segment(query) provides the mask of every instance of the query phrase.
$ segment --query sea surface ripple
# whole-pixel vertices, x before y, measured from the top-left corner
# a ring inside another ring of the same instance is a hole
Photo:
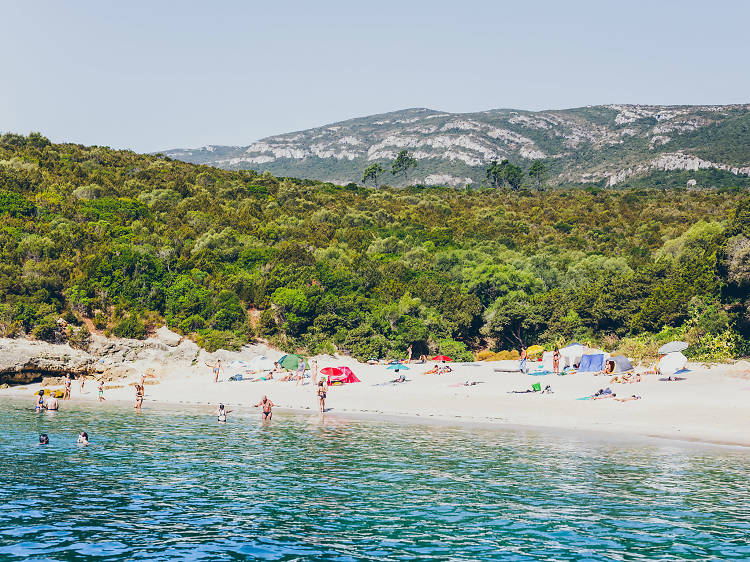
[[[262,424],[255,412],[231,412],[228,424],[218,424],[211,410],[194,407],[148,407],[140,414],[123,405],[65,404],[60,412],[33,414],[31,398],[28,403],[5,399],[0,401],[0,560],[639,560],[750,559],[750,453],[739,450],[685,446],[668,443],[594,440],[569,434],[412,424],[311,415],[276,414],[271,424]],[[81,430],[89,432],[90,446],[75,444]],[[35,445],[41,432],[50,434],[50,445]]]

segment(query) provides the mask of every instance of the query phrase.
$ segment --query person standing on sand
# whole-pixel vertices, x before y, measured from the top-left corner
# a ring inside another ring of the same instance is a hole
[[[72,381],[69,373],[68,372],[65,376],[64,383],[64,391],[63,400],[67,400],[71,398],[71,387]]]
[[[264,395],[260,402],[253,407],[262,407],[262,420],[264,421],[272,419],[272,408],[275,404],[269,399]]]
[[[100,380],[98,387],[98,401],[100,401],[100,402],[105,400],[104,395],[104,382]]]
[[[312,359],[311,365],[312,367],[312,379],[313,385],[317,385],[318,368],[318,364],[317,359]]]
[[[319,401],[319,405],[321,414],[325,413],[325,402],[327,394],[327,387],[325,383],[325,380],[321,380],[318,385],[317,389],[317,393]]]
[[[526,348],[522,346],[520,352],[520,371],[525,374],[527,373],[526,360],[527,362],[527,353]]]
[[[411,363],[412,358],[412,354],[413,350],[412,349],[412,345],[409,345],[407,349],[407,364],[410,363]]]
[[[555,346],[553,353],[553,371],[555,375],[559,375],[559,369],[560,355],[559,347]]]
[[[221,360],[219,359],[216,364],[212,367],[212,372],[214,376],[214,383],[217,383],[220,371],[223,371],[223,367],[221,363]]]
[[[84,392],[85,379],[85,375],[84,374],[80,374],[82,375],[79,375],[80,379],[80,393],[83,394]]]

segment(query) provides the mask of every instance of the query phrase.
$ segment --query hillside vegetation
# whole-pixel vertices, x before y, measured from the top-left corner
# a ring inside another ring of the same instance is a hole
[[[53,144],[37,133],[26,137],[6,133],[0,142],[0,335],[73,340],[74,345],[86,344],[86,330],[71,328],[86,319],[114,335],[140,337],[163,322],[210,348],[233,348],[260,337],[289,350],[316,352],[348,351],[360,358],[402,355],[411,343],[416,354],[439,352],[465,359],[481,348],[506,349],[524,344],[583,340],[631,350],[670,337],[685,337],[694,343],[693,353],[715,358],[744,352],[750,323],[748,288],[750,281],[750,202],[744,189],[688,191],[681,189],[616,190],[576,189],[546,191],[436,188],[374,189],[276,177],[251,171],[229,171],[108,148]],[[62,329],[61,316],[71,325]]]
[[[400,151],[409,150],[419,164],[408,176],[386,173],[381,182],[397,186],[413,184],[466,186],[488,186],[485,173],[491,162],[507,160],[528,172],[535,162],[543,164],[548,173],[544,179],[548,185],[591,184],[601,186],[652,186],[649,175],[670,172],[668,180],[681,179],[680,188],[692,179],[701,187],[750,186],[750,105],[695,106],[605,105],[562,110],[530,111],[502,109],[460,114],[421,109],[411,109],[353,119],[307,130],[268,137],[245,147],[210,146],[199,149],[177,149],[166,151],[166,155],[194,163],[207,164],[229,169],[251,169],[339,183],[358,182],[367,168],[375,164],[387,169]],[[527,185],[537,184],[527,176]]]

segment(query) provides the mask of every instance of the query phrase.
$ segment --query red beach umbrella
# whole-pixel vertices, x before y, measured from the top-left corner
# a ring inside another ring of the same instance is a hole
[[[320,373],[324,375],[331,376],[340,376],[344,374],[343,370],[337,367],[326,367],[322,369],[321,369]]]
[[[443,355],[439,355],[434,357],[433,356],[432,360],[442,361],[443,362],[448,361],[452,361],[452,358]]]

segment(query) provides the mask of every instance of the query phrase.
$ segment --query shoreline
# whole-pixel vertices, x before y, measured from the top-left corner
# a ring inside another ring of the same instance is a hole
[[[337,419],[346,419],[451,428],[466,428],[493,431],[530,432],[552,434],[558,437],[574,437],[589,441],[602,441],[637,445],[644,444],[659,446],[678,446],[682,448],[703,448],[740,451],[750,454],[750,436],[743,440],[727,440],[714,437],[666,432],[639,431],[632,428],[626,433],[607,426],[583,427],[572,425],[553,425],[540,420],[530,423],[520,423],[497,417],[472,416],[463,414],[453,415],[430,413],[375,411],[365,409],[331,408],[326,410],[326,417]],[[107,398],[102,404],[93,396],[76,396],[69,401],[60,399],[60,411],[64,411],[64,405],[98,405],[105,408],[115,406],[132,410],[133,400],[122,397]],[[199,400],[186,400],[164,401],[146,398],[142,412],[147,414],[150,405],[160,409],[178,410],[182,407],[215,409],[216,403]],[[276,405],[273,411],[283,415],[320,415],[316,407]],[[243,418],[260,417],[260,410],[254,408],[253,403],[225,401],[225,405],[243,410],[235,410],[234,415]],[[16,392],[11,393],[4,389],[0,393],[0,404],[5,397],[15,401],[22,401],[22,396]]]
[[[678,381],[667,381],[660,375],[644,375],[641,382],[629,384],[611,383],[610,377],[591,374],[541,375],[528,374],[494,371],[500,364],[492,362],[452,363],[452,373],[439,375],[423,374],[434,365],[412,363],[400,371],[408,382],[393,384],[399,374],[383,365],[363,364],[350,357],[317,356],[318,368],[348,366],[362,382],[330,387],[326,404],[330,415],[447,424],[476,424],[499,429],[520,428],[644,438],[750,448],[750,361],[710,366],[692,363]],[[177,338],[163,341],[96,340],[94,349],[78,359],[79,372],[87,372],[86,391],[82,394],[77,379],[72,384],[72,401],[97,402],[98,381],[105,382],[105,404],[113,402],[134,404],[134,383],[146,375],[144,412],[152,404],[229,406],[249,409],[266,394],[281,412],[318,413],[318,400],[309,378],[301,385],[276,380],[252,382],[246,373],[242,382],[227,379],[260,354],[273,361],[283,354],[264,345],[248,346],[237,352],[220,351],[209,354],[191,342]],[[53,346],[34,343],[6,341],[0,357],[9,371],[54,365],[63,372],[71,365],[72,350],[67,346]],[[0,395],[32,401],[40,388],[61,388],[58,377],[42,383],[23,384],[0,389]],[[609,387],[620,397],[639,395],[642,399],[623,402],[585,399],[599,389]],[[552,394],[522,393],[536,383],[552,387]],[[211,368],[220,358],[224,367],[218,383],[214,383]]]

